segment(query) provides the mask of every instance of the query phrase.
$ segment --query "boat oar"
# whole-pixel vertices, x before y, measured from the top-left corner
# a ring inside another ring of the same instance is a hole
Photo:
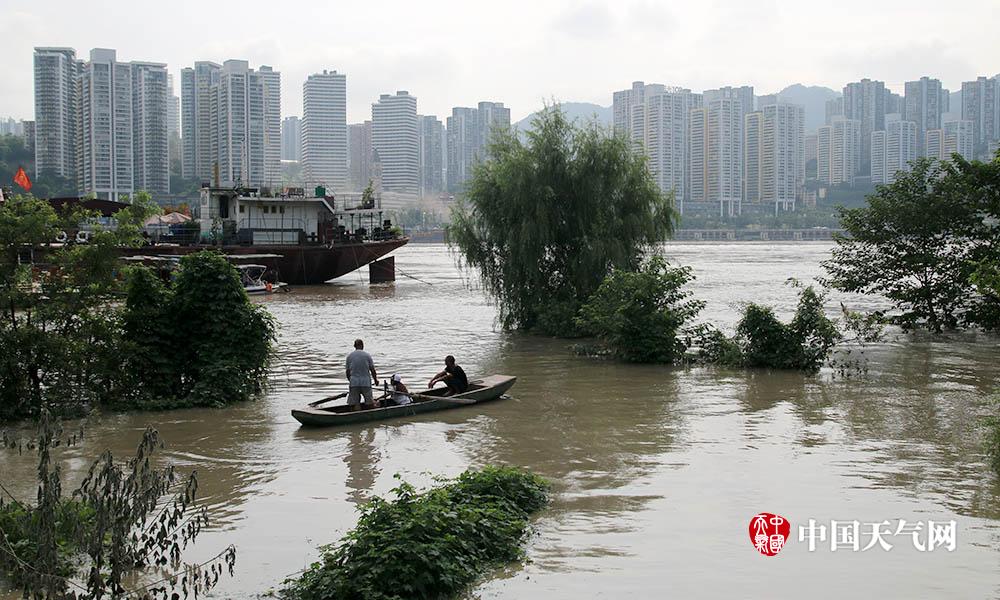
[[[334,396],[327,397],[317,401],[309,403],[308,406],[313,407],[319,406],[321,404],[334,400],[342,398],[348,395],[350,392],[344,392]]]
[[[455,398],[456,397],[437,396],[415,393],[411,393],[410,396],[415,399],[428,400],[438,400],[456,404],[461,404],[466,405],[471,404],[475,404],[477,401],[473,399]]]

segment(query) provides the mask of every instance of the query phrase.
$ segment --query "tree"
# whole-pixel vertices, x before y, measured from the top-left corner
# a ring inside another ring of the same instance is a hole
[[[630,362],[651,362],[672,363],[681,359],[688,346],[678,337],[704,306],[704,302],[690,299],[691,293],[682,288],[694,278],[689,267],[672,268],[662,257],[654,256],[637,272],[614,270],[581,308],[578,324],[582,330],[599,338],[617,358]]]
[[[671,235],[676,217],[671,196],[662,194],[646,165],[646,160],[624,137],[612,135],[594,122],[580,128],[569,121],[558,106],[545,108],[536,118],[523,143],[514,131],[495,130],[486,159],[475,166],[463,200],[453,210],[449,234],[450,241],[468,266],[478,270],[484,289],[498,304],[500,325],[506,329],[537,330],[548,334],[567,335],[575,332],[574,319],[583,301],[590,296],[613,269],[636,270],[645,249]]]
[[[923,159],[915,162],[910,173],[901,173],[893,184],[878,187],[868,198],[868,206],[852,209],[840,209],[841,222],[848,235],[839,237],[831,259],[823,263],[828,275],[825,283],[843,291],[885,295],[901,313],[892,319],[906,330],[923,324],[935,333],[967,323],[978,300],[970,288],[970,278],[979,260],[998,251],[984,225],[989,199],[974,177],[983,166],[967,163],[943,164]]]

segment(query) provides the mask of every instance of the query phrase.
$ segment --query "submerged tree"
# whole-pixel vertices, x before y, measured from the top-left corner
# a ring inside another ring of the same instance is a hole
[[[938,163],[928,160],[916,160],[910,173],[901,173],[893,184],[878,187],[864,208],[841,209],[841,222],[848,235],[839,237],[831,259],[823,263],[828,275],[827,284],[844,291],[884,295],[901,313],[893,319],[906,330],[922,325],[936,332],[976,322],[977,308],[984,299],[972,287],[970,280],[980,261],[998,255],[997,201],[1000,184],[1000,162],[968,163],[957,157],[951,163]]]
[[[583,331],[599,338],[615,357],[630,362],[654,362],[671,363],[681,359],[688,346],[681,338],[685,329],[704,306],[704,302],[691,299],[691,293],[683,288],[694,278],[689,267],[671,267],[662,257],[654,256],[637,272],[617,270],[611,273],[581,309],[577,322]]]
[[[533,329],[557,336],[575,333],[574,319],[579,308],[613,269],[636,270],[647,247],[664,240],[672,233],[676,214],[670,196],[662,194],[647,167],[645,157],[633,151],[629,142],[592,123],[582,127],[575,126],[557,106],[544,109],[536,118],[523,143],[515,131],[495,131],[487,159],[476,166],[466,191],[466,199],[455,207],[449,232],[450,240],[467,265],[478,270],[485,289],[498,305],[500,325],[506,329]]]

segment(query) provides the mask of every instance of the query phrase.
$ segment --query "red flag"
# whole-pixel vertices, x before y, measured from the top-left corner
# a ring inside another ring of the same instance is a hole
[[[23,167],[20,166],[13,179],[14,183],[16,183],[22,187],[26,191],[31,191],[32,183],[25,171]]]

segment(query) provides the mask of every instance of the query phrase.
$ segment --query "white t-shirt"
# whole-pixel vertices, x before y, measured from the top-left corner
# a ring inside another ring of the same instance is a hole
[[[395,403],[399,405],[403,405],[411,403],[412,401],[411,397],[408,394],[394,391],[392,394],[392,399]]]

